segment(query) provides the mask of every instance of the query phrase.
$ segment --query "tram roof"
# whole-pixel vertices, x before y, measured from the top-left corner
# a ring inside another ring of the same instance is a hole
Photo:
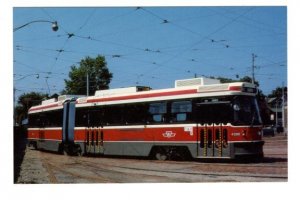
[[[161,89],[151,90],[150,87],[141,86],[137,86],[124,88],[120,88],[96,91],[94,96],[70,95],[63,95],[58,97],[58,99],[50,99],[43,101],[41,105],[35,106],[30,108],[29,112],[37,112],[49,110],[62,108],[64,103],[71,100],[76,100],[77,107],[82,107],[95,105],[108,104],[115,104],[135,102],[154,101],[165,100],[177,98],[179,99],[196,97],[199,96],[215,96],[226,95],[241,94],[246,92],[256,94],[256,86],[253,84],[244,82],[222,83],[213,79],[214,80],[203,79],[198,78],[194,79],[190,79],[180,80],[175,81],[175,88]]]

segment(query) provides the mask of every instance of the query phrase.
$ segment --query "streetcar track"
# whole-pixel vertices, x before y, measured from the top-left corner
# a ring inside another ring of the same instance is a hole
[[[55,169],[61,172],[62,172],[72,175],[72,176],[84,179],[90,180],[94,180],[98,182],[99,182],[100,179],[101,181],[102,182],[110,183],[112,181],[98,174],[97,175],[97,176],[82,175],[78,173],[67,170],[62,167],[60,167],[56,165],[49,164],[53,170],[54,169]]]
[[[220,177],[228,177],[232,176],[239,177],[260,178],[264,178],[281,179],[287,179],[288,177],[283,175],[265,174],[261,175],[257,174],[250,174],[232,173],[228,173],[224,174],[218,173],[197,172],[189,172],[170,170],[161,170],[149,169],[141,168],[129,167],[115,166],[104,164],[107,166],[119,169],[126,169],[138,171],[155,172],[162,173],[160,172],[169,173],[181,174],[196,175],[217,176]],[[117,172],[114,170],[110,170],[108,171]],[[143,175],[145,175],[144,173]]]
[[[162,173],[160,172],[169,173],[181,174],[194,175],[213,176],[224,177],[228,177],[232,176],[239,177],[258,178],[262,178],[281,179],[287,179],[288,177],[284,175],[270,174],[252,174],[232,173],[221,173],[201,172],[188,172],[184,171],[168,170],[159,170],[142,168],[132,167],[120,166],[105,164],[102,163],[101,165],[105,165],[106,167],[123,170],[121,169],[127,169],[136,171],[155,172]],[[81,161],[83,165],[96,168],[92,165],[96,163],[94,162],[88,161],[84,160],[86,161]],[[116,173],[125,173],[119,171],[104,169],[107,171]],[[250,166],[253,167],[269,167],[274,168],[274,166]],[[222,164],[227,166],[230,164]],[[243,167],[247,165],[242,165],[244,166],[240,166],[238,167]],[[88,162],[93,164],[87,164]],[[141,174],[145,176],[147,174]],[[190,166],[192,167],[190,168],[194,167],[196,166]],[[175,162],[178,163],[180,162]],[[200,163],[203,164],[205,163]],[[185,169],[187,168],[182,168]]]
[[[54,174],[53,169],[55,169],[58,171],[66,173],[76,177],[85,179],[89,180],[93,180],[97,181],[101,180],[101,182],[107,182],[107,183],[111,182],[110,180],[98,174],[96,176],[80,175],[80,174],[73,172],[67,170],[62,167],[57,166],[59,165],[50,164],[48,160],[44,159],[44,156],[43,158],[43,163],[46,165],[44,165],[49,175],[50,182],[53,183],[58,183],[58,181],[55,175]],[[75,161],[74,163],[66,163],[63,165],[73,165],[78,162]],[[67,169],[69,169],[68,167]]]
[[[240,173],[232,174],[233,173],[227,174],[214,173],[192,172],[181,172],[177,171],[161,170],[148,169],[144,169],[129,167],[118,167],[121,168],[134,170],[147,171],[160,172],[171,173],[180,174],[197,175],[202,175],[213,176],[217,176],[222,177],[222,176],[226,177],[231,176],[248,177],[261,178],[267,178],[282,179],[286,179],[289,177],[285,176],[280,176],[272,174],[271,175],[265,174],[261,175],[253,174],[238,174]]]
[[[110,169],[106,169],[109,168],[126,169],[128,168],[124,167],[123,167],[111,165],[101,163],[101,164],[100,168],[99,166],[94,166],[96,165],[92,162],[89,162],[94,164],[87,164],[89,163],[86,163],[90,161],[85,161],[79,164],[92,168],[93,168],[98,171],[112,173],[125,174],[127,176],[132,176],[127,174],[129,173],[126,172],[118,171]],[[145,177],[146,176],[152,178],[156,178],[154,177],[159,178],[164,177],[166,176],[151,175],[143,174],[139,174]],[[132,172],[134,173],[130,173],[132,174],[136,174],[136,172]],[[103,166],[106,166],[106,168],[103,168]],[[112,181],[115,182],[117,181]],[[97,164],[99,164],[98,162]],[[145,171],[147,171],[146,169]],[[121,180],[120,182],[122,182]]]
[[[155,163],[159,164],[161,163],[173,165],[171,164],[178,164],[183,165],[183,167],[187,165],[196,165],[194,166],[189,166],[191,167],[195,167],[201,165],[213,164],[215,166],[213,167],[222,166],[231,166],[234,164],[236,168],[237,167],[242,168],[240,167],[255,168],[287,168],[287,166],[285,165],[275,166],[271,164],[260,163],[256,164],[251,163],[233,163],[235,162],[228,163],[224,163],[206,162],[195,162],[173,161],[162,161],[152,160],[151,163]],[[83,162],[88,162],[98,164],[96,161],[98,160],[90,160],[84,159],[83,161],[79,161],[84,164],[86,164]],[[120,160],[133,161],[137,162],[138,161],[142,161],[140,160],[119,158]],[[94,159],[100,159],[102,158],[107,159],[111,159],[107,157],[98,157]],[[115,167],[120,167],[118,166],[110,165],[108,166]],[[143,161],[148,161],[146,160],[142,160]]]
[[[287,166],[283,165],[278,166],[270,165],[262,165],[256,164],[258,165],[252,164],[254,165],[242,164],[237,164],[239,165],[235,165],[235,167],[239,167],[242,168],[240,167],[255,168],[269,168],[267,167],[274,168],[287,168]],[[215,167],[216,166],[231,166],[232,164],[219,163],[217,164],[213,163]],[[208,164],[210,163],[197,163],[197,165],[203,165]],[[235,162],[234,164],[236,164]]]
[[[104,182],[109,183],[118,183],[125,182],[119,178],[125,175],[126,176],[132,176],[127,173],[128,172],[124,172],[108,169],[103,167],[103,163],[101,167],[97,166],[94,164],[90,164],[83,162],[77,162],[76,159],[74,163],[67,163],[62,165],[78,165],[85,166],[85,167],[81,167],[86,171],[88,170],[88,171],[93,173],[97,175],[93,176],[82,175],[76,172],[72,172],[56,165],[48,164],[51,168],[49,166],[49,170],[54,169],[55,169],[61,172],[67,173],[73,176],[80,178],[94,180],[98,183],[100,179],[101,184],[102,183]],[[114,178],[113,180],[105,178],[105,177],[101,175],[101,172],[112,173],[110,174],[115,174],[115,177],[119,177],[118,179]],[[161,178],[165,176],[150,175],[144,174],[140,174],[145,177],[146,176],[152,178]],[[93,169],[89,170],[85,168],[86,167],[92,168]],[[111,167],[111,166],[106,164],[105,163],[106,167]],[[112,166],[113,167],[117,168],[116,167],[116,166]]]
[[[88,182],[106,183],[137,182],[163,182],[201,182],[202,178],[206,182],[220,182],[252,181],[287,181],[287,153],[276,153],[266,154],[262,161],[257,163],[245,160],[229,161],[217,161],[211,160],[175,161],[158,161],[154,160],[138,159],[119,157],[77,157],[63,156],[64,159],[59,158],[60,155],[54,154],[47,152],[40,152],[44,167],[49,175],[50,183],[60,183],[67,179],[69,182],[86,180]],[[275,143],[277,146],[277,142],[282,142],[281,140],[266,142],[269,144]],[[56,162],[61,159],[63,162]]]
[[[66,173],[74,177],[71,178],[79,178],[87,180],[92,180],[92,182],[107,183],[113,183],[124,182],[124,178],[131,176],[134,174],[139,176],[148,177],[152,178],[152,180],[156,180],[158,178],[168,178],[169,180],[168,174],[174,174],[200,176],[205,176],[208,178],[212,178],[216,179],[219,177],[231,177],[254,178],[263,178],[267,179],[280,180],[287,179],[288,177],[284,175],[270,174],[251,174],[237,173],[233,173],[204,172],[199,172],[177,171],[183,169],[188,169],[184,168],[172,170],[165,170],[161,169],[159,170],[134,167],[113,165],[102,163],[98,163],[94,161],[80,160],[72,157],[71,160],[74,162],[63,164],[64,166],[59,166],[51,164],[44,159],[46,169],[49,174],[51,183],[57,183],[59,182],[55,176],[53,170],[57,170],[62,173]],[[77,172],[71,172],[72,168],[67,168],[67,171],[64,167],[66,165],[70,166],[74,166],[76,165],[87,171],[91,172],[95,174],[94,176],[88,175],[83,175]],[[103,173],[109,173],[114,176],[109,179],[101,175]],[[175,182],[182,182],[182,179],[173,178],[172,180]],[[252,168],[259,167],[275,167],[273,166],[251,166]],[[233,179],[225,181],[233,182],[237,181]],[[222,164],[222,163],[218,165],[224,166],[228,166],[228,164]],[[159,176],[156,173],[164,173]],[[137,182],[143,179],[137,178]],[[145,173],[137,173],[137,171],[143,172]],[[130,170],[129,172],[123,171],[124,170]],[[245,165],[237,167],[243,167],[247,165]],[[199,163],[202,164],[207,164],[205,163]],[[171,164],[170,162],[166,164]],[[187,162],[183,164],[188,164]],[[194,165],[190,167],[195,167]],[[176,162],[177,164],[180,162]],[[150,174],[154,173],[156,174]]]
[[[58,183],[58,182],[50,166],[51,166],[47,161],[42,153],[41,155],[40,153],[42,160],[42,164],[45,168],[49,175],[49,177],[48,175],[50,183]]]

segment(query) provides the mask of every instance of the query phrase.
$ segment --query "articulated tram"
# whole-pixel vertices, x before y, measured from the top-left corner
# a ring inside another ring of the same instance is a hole
[[[160,160],[171,159],[178,156],[184,158],[228,158],[233,159],[240,156],[263,157],[262,124],[256,97],[256,86],[250,83],[238,82],[221,84],[218,80],[203,78],[195,78],[196,79],[176,80],[174,88],[154,90],[148,87],[139,86],[96,91],[94,96],[81,96],[63,95],[55,99],[44,100],[40,105],[30,108],[28,115],[29,117],[28,142],[37,149],[66,153],[72,155],[82,155],[137,156],[152,157]]]

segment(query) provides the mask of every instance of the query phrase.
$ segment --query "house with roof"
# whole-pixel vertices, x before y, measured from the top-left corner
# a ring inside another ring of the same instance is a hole
[[[283,99],[278,97],[272,97],[266,99],[267,105],[267,107],[269,111],[269,119],[272,126],[276,127],[278,133],[279,132],[287,132],[288,122],[287,124],[288,118],[287,112],[288,104],[286,98],[283,102]]]

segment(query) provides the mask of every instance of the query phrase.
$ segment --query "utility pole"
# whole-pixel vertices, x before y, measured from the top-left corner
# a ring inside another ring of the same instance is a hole
[[[254,73],[255,64],[254,66],[255,60],[255,58],[258,56],[253,53],[252,54],[252,84],[256,83],[255,82]]]
[[[89,74],[87,70],[86,80],[87,84],[86,82],[86,93],[88,97],[89,95]]]
[[[46,78],[45,76],[46,85],[47,83],[48,94],[50,97],[50,90],[48,82],[48,77],[49,79],[48,75]]]
[[[275,126],[277,129],[278,123],[278,99],[276,99],[276,108],[275,112],[276,116],[275,114],[276,119],[276,123]]]
[[[14,126],[16,126],[16,98],[15,97],[16,89],[14,85],[13,90],[13,101],[14,101],[13,105],[14,109],[13,108],[14,113],[13,111],[14,117]]]
[[[285,136],[285,107],[284,109],[285,105],[285,101],[284,88],[284,81],[282,84],[282,122],[283,132]]]

